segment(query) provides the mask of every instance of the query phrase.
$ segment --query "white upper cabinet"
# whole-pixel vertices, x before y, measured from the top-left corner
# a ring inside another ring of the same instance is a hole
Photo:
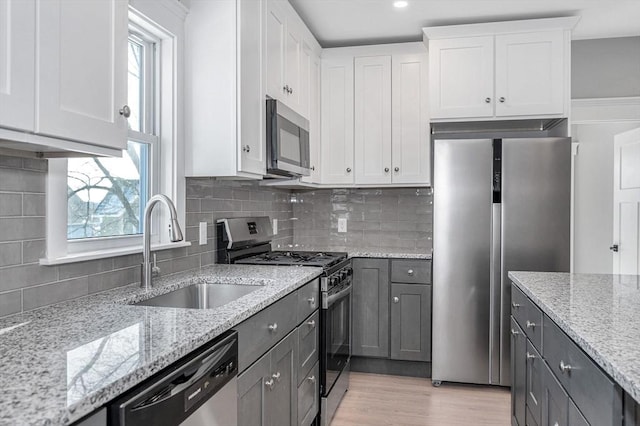
[[[266,51],[266,95],[282,102],[304,117],[309,118],[309,104],[310,82],[308,78],[310,54],[311,51],[320,51],[319,46],[289,2],[284,0],[267,0],[265,41]]]
[[[121,150],[126,148],[127,120],[120,112],[124,113],[127,96],[127,64],[128,4],[126,0],[65,1],[61,0],[0,0],[0,132],[2,148],[53,153],[57,156],[72,152],[79,152],[90,155],[121,155]]]
[[[321,184],[354,184],[354,74],[353,57],[332,57],[324,51],[323,55],[321,77],[322,81],[321,108]]]
[[[310,79],[308,99],[309,107],[310,135],[309,139],[310,149],[310,165],[311,171],[310,175],[302,178],[302,181],[308,183],[317,183],[321,182],[321,122],[320,112],[321,104],[321,58],[312,51],[309,66],[309,79]]]
[[[0,126],[9,128],[32,131],[34,127],[35,69],[35,45],[34,41],[35,29],[35,0],[0,0]]]
[[[470,119],[474,120],[568,116],[570,107],[570,32],[579,18],[570,17],[424,28],[425,39],[429,45],[430,113],[433,121],[444,120]]]
[[[38,65],[37,74],[38,90],[36,117],[36,131],[41,134],[81,141],[88,141],[111,148],[126,149],[127,122],[119,111],[125,107],[127,96],[126,72],[127,68],[128,2],[121,0],[80,1],[71,2],[60,0],[42,0],[37,2],[37,10],[39,26],[38,39]]]
[[[391,106],[391,56],[355,57],[354,131],[355,151],[355,182],[362,184],[380,184],[389,183],[391,179]]]

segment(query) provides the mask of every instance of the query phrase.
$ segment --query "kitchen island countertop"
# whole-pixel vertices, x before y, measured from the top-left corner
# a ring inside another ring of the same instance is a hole
[[[575,274],[565,273],[531,272],[509,272],[509,278],[592,359],[622,387],[635,401],[640,402],[640,275]]]
[[[0,320],[0,384],[0,425],[49,425],[68,424],[78,420],[284,296],[320,275],[322,268],[299,267],[227,265],[213,265],[200,270],[176,274],[157,279],[148,294],[136,284],[123,287],[12,316]],[[218,308],[202,310],[136,306],[130,304],[195,283],[227,283],[258,286],[257,290]]]

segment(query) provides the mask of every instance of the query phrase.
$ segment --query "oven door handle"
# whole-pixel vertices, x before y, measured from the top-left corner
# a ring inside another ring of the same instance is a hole
[[[336,302],[351,294],[352,290],[352,286],[350,283],[346,288],[337,293],[329,295],[326,293],[323,294],[323,309],[326,309],[333,305]]]

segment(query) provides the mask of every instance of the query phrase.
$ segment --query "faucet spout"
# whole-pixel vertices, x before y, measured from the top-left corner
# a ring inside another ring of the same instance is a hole
[[[146,205],[144,213],[143,231],[143,261],[141,269],[141,287],[148,291],[152,286],[152,280],[153,270],[150,255],[150,245],[151,229],[150,224],[151,214],[154,208],[159,202],[164,204],[168,208],[170,216],[169,231],[170,242],[178,242],[183,240],[183,234],[177,219],[177,212],[175,206],[170,198],[162,194],[157,194],[150,198]]]

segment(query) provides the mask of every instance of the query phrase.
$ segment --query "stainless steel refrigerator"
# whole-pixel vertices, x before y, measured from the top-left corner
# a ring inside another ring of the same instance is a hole
[[[437,385],[443,381],[510,386],[510,284],[507,275],[510,270],[543,271],[569,271],[570,262],[570,214],[571,146],[569,137],[469,139],[467,134],[464,139],[434,139],[433,324],[432,382]]]

